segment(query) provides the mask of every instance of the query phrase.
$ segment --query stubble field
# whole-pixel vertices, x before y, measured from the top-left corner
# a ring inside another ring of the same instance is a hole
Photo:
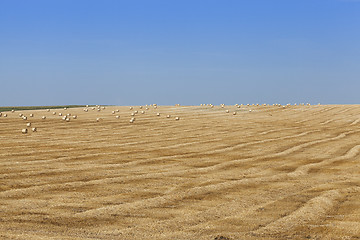
[[[31,110],[6,112],[7,117],[0,117],[0,239],[174,239],[209,240],[225,238],[234,240],[241,239],[360,239],[360,105],[329,105],[301,106],[284,107],[271,106],[212,107],[206,106],[160,106],[147,110],[136,107],[132,110],[127,107],[107,107],[99,112],[90,108],[87,113],[81,108],[47,110]],[[67,122],[58,117],[58,112],[76,114],[77,118]],[[20,133],[29,121],[38,132]],[[134,123],[129,123],[131,113],[139,110]],[[19,112],[29,116],[27,120],[20,119]]]

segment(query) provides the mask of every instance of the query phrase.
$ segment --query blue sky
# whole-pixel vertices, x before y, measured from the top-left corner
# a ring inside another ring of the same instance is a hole
[[[360,1],[350,0],[141,0],[0,0],[0,106],[83,104],[137,105],[156,103],[163,105],[181,104],[186,105],[197,105],[201,103],[225,104],[246,103],[298,103],[303,102],[331,104],[347,104],[360,103]]]

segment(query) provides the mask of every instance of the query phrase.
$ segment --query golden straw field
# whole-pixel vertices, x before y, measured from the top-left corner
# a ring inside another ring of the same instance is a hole
[[[28,110],[4,112],[0,119],[0,239],[174,239],[197,240],[231,239],[360,239],[360,105],[243,106],[239,107],[233,106],[175,106],[141,107],[108,106],[100,111],[82,108]],[[69,123],[61,119],[66,113],[71,113]],[[27,120],[20,119],[19,112],[27,116]],[[29,130],[27,134],[21,134],[25,127]],[[130,116],[136,109],[138,114]],[[36,133],[30,130],[36,126]],[[134,116],[135,122],[129,122]],[[25,124],[31,122],[31,128]]]

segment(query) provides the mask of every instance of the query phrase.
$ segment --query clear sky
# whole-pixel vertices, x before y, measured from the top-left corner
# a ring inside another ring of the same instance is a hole
[[[297,103],[304,102],[330,104],[347,104],[360,103],[360,1],[354,0],[30,0],[0,0],[0,106],[84,104],[139,105],[156,103],[162,105],[171,105],[178,103],[185,105],[197,105],[201,103],[225,104],[246,103]]]

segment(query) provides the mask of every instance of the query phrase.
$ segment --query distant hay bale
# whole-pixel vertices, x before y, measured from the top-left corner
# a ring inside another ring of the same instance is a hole
[[[179,117],[175,117],[175,120],[180,120],[180,118]]]
[[[115,111],[112,111],[112,114],[115,114]]]
[[[57,114],[60,116],[62,116],[62,113]]]
[[[51,113],[54,115],[56,115],[56,112]]]
[[[50,109],[47,109],[47,112],[50,112]]]
[[[92,110],[95,110],[95,107],[92,107]]]
[[[252,112],[251,108],[249,111],[250,112]]]
[[[131,116],[135,116],[135,113],[131,113]]]
[[[1,118],[2,114],[0,111],[0,116]]]
[[[64,116],[63,115],[62,120],[66,121],[67,117],[68,116]]]
[[[139,112],[137,110],[133,113],[137,114]]]
[[[147,108],[146,106],[146,110],[149,110],[148,106]]]
[[[160,116],[160,113],[157,113],[157,116]]]
[[[86,108],[83,110],[86,112],[88,112],[88,109]]]
[[[130,121],[130,123],[133,123],[135,120],[135,118],[131,118]]]
[[[64,107],[64,110],[67,110],[67,107]]]
[[[13,109],[10,111],[13,113],[16,111]]]
[[[144,114],[145,112],[146,111],[141,111],[141,114]]]
[[[22,133],[25,134],[29,131],[26,129],[22,129]]]
[[[46,118],[46,116],[42,116],[42,119],[45,120]]]
[[[121,117],[117,115],[116,118],[117,119],[119,119]]]
[[[98,123],[101,119],[100,118],[96,118],[96,120]]]
[[[21,117],[24,119],[22,120],[27,120],[27,117],[25,116]]]
[[[20,112],[19,117],[22,117],[24,115],[21,113]]]
[[[172,116],[170,115],[165,116],[168,118],[169,118]]]
[[[8,114],[4,113],[3,117],[7,117],[7,115]]]
[[[226,110],[226,113],[229,113],[229,110]]]
[[[134,108],[132,107],[128,108],[131,110]]]
[[[119,109],[114,110],[117,112],[119,112]]]
[[[37,128],[35,126],[33,129],[32,127],[32,132],[37,132]]]
[[[77,119],[77,115],[73,115],[73,119]]]
[[[233,115],[236,115],[236,112],[233,112]]]
[[[31,123],[27,123],[26,125],[27,127],[31,127]]]
[[[66,118],[65,121],[68,122],[70,121],[70,118]]]
[[[88,106],[90,105],[86,105],[86,108],[90,107]]]
[[[102,109],[105,110],[107,108],[103,106]]]
[[[139,108],[142,109],[144,107],[140,106]]]
[[[28,116],[33,117],[34,115],[32,113]]]

